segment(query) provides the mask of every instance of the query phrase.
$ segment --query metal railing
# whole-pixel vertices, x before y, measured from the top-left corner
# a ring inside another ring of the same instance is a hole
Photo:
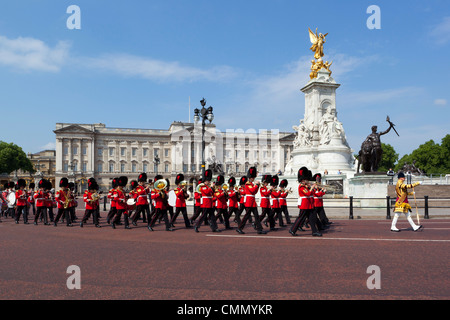
[[[419,198],[415,199],[415,203],[410,203],[413,208],[417,205],[417,208],[424,209],[424,218],[429,219],[429,208],[437,209],[442,208],[450,209],[450,198],[444,198],[424,196],[423,198]],[[355,198],[351,196],[346,199],[340,199],[338,200],[349,201],[349,219],[353,219],[354,205],[354,200],[385,200],[385,204],[384,208],[386,209],[386,219],[391,219],[391,210],[394,208],[396,199],[386,195],[386,198]],[[364,205],[363,209],[368,209],[372,208],[381,209],[384,207],[376,206],[368,206]],[[436,201],[438,205],[430,205],[430,201],[432,202]],[[442,203],[446,204],[448,205],[442,205]],[[336,198],[332,200],[337,200]]]

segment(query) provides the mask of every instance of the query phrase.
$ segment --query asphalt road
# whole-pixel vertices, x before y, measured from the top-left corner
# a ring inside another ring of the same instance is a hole
[[[180,215],[174,232],[167,232],[163,224],[155,226],[155,232],[149,232],[142,222],[129,231],[120,226],[115,230],[106,224],[103,211],[102,228],[95,228],[91,221],[81,229],[77,223],[71,229],[62,224],[54,226],[16,224],[9,218],[0,223],[0,299],[5,300],[64,300],[112,300],[258,300],[299,300],[312,299],[335,300],[410,299],[419,300],[450,299],[449,253],[450,249],[450,219],[433,219],[422,221],[424,231],[412,232],[403,216],[397,226],[403,229],[400,233],[390,233],[390,221],[383,219],[357,220],[337,219],[321,238],[311,237],[311,231],[301,232],[293,238],[285,227],[261,236],[249,225],[245,228],[246,235],[239,235],[234,229],[212,234],[209,227],[202,226],[199,233],[185,228]],[[73,274],[67,268],[73,265],[78,266],[81,289],[68,289],[67,282]],[[377,266],[380,289],[368,289],[367,280],[373,275],[370,266]]]

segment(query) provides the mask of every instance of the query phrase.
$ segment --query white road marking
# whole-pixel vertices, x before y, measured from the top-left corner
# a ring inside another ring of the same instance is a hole
[[[239,238],[247,238],[270,239],[280,239],[303,240],[331,240],[354,241],[379,241],[414,242],[450,242],[450,239],[444,239],[440,240],[436,239],[400,239],[386,238],[388,239],[380,238],[339,238],[319,237],[289,236],[284,237],[280,236],[266,236],[244,235],[219,235],[209,234],[205,236],[214,237]]]

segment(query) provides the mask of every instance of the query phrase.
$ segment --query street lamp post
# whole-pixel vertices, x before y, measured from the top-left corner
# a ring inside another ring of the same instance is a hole
[[[154,163],[156,166],[156,175],[158,175],[158,167],[160,163],[160,159],[157,153],[154,158]]]
[[[206,101],[204,98],[200,101],[202,108],[200,111],[197,107],[194,111],[194,120],[197,124],[201,116],[202,124],[202,179],[204,182],[205,176],[205,141],[204,139],[206,120],[208,120],[210,124],[214,118],[213,111],[212,113],[213,109],[211,106],[205,109]]]

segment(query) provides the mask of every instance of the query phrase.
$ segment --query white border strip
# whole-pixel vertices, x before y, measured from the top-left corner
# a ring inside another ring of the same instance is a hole
[[[291,236],[284,237],[278,236],[268,236],[236,235],[217,235],[209,234],[205,236],[211,237],[215,237],[238,238],[247,238],[270,239],[280,239],[303,240],[332,240],[355,241],[386,241],[409,242],[450,242],[450,239],[435,240],[431,239],[399,239],[367,238],[339,238],[317,237]]]

